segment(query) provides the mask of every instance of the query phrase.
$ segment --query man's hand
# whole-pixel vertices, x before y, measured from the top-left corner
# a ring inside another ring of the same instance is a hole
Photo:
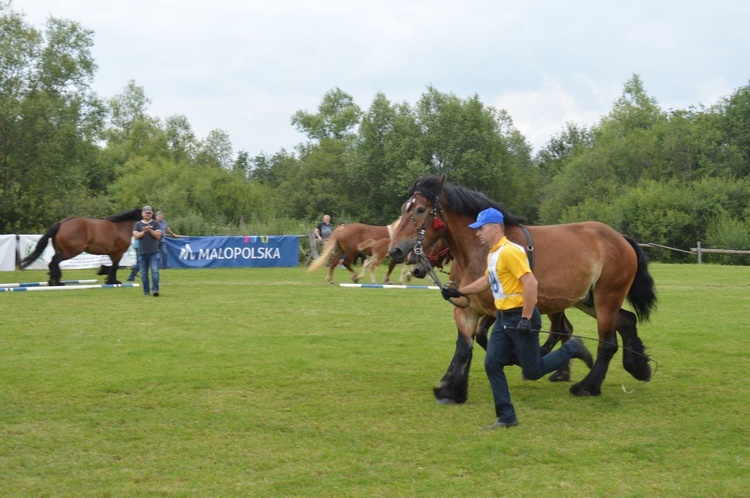
[[[457,298],[463,296],[456,287],[451,287],[446,283],[441,290],[442,295],[445,300],[448,300],[452,298]]]
[[[530,320],[526,318],[521,318],[517,326],[517,330],[520,332],[531,333],[532,331],[532,326]]]

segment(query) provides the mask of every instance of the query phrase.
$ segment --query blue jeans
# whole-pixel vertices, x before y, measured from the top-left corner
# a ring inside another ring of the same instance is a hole
[[[159,278],[160,256],[160,252],[144,254],[138,254],[138,260],[141,276],[144,294],[149,295],[152,289],[154,293],[159,291]],[[149,269],[151,273],[152,285],[150,287],[149,277]]]
[[[485,370],[489,380],[495,405],[495,409],[498,421],[508,423],[517,421],[504,371],[504,367],[517,361],[521,366],[523,374],[527,379],[534,380],[567,364],[577,352],[573,344],[567,343],[561,348],[542,357],[538,332],[530,333],[513,330],[505,330],[505,326],[516,327],[521,318],[521,312],[509,313],[498,312],[488,343],[485,359]],[[532,319],[532,330],[541,330],[541,315],[535,307]]]
[[[161,261],[160,266],[161,269],[166,269],[167,265],[167,252],[166,243],[159,243],[158,246],[161,257]]]

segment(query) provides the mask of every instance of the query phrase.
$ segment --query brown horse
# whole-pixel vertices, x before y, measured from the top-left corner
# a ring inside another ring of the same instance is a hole
[[[586,222],[547,226],[523,227],[520,220],[481,193],[445,183],[443,178],[431,176],[419,179],[409,190],[409,198],[402,208],[402,217],[392,236],[390,256],[399,263],[419,251],[414,249],[433,244],[437,238],[445,238],[455,258],[450,277],[463,285],[485,274],[488,249],[482,245],[468,225],[474,221],[479,212],[489,207],[499,209],[505,216],[505,233],[510,240],[526,247],[538,282],[538,308],[551,319],[551,330],[568,334],[573,330],[563,312],[570,307],[575,307],[596,319],[599,339],[598,354],[594,366],[585,378],[569,388],[572,395],[599,395],[611,360],[618,347],[616,332],[623,338],[623,364],[625,369],[638,380],[647,381],[651,378],[651,368],[636,326],[648,319],[656,304],[654,282],[648,271],[646,256],[635,241],[598,222]],[[470,298],[467,309],[456,308],[454,315],[459,332],[454,357],[435,394],[440,402],[465,402],[474,339],[481,318],[495,316],[492,294],[488,291]],[[626,298],[636,313],[621,308]]]
[[[113,263],[109,270],[106,281],[107,284],[121,284],[116,278],[118,265],[123,255],[130,246],[134,223],[142,218],[141,209],[133,210],[105,218],[95,218],[69,217],[50,226],[37,244],[33,252],[21,261],[21,268],[25,268],[41,256],[49,241],[52,241],[55,253],[49,265],[49,286],[56,286],[65,285],[60,282],[62,274],[59,266],[61,262],[72,258],[83,252],[100,255],[108,255]]]
[[[356,223],[337,227],[333,232],[326,243],[320,256],[313,261],[308,269],[310,273],[316,271],[326,264],[330,262],[326,279],[327,283],[333,283],[332,275],[339,259],[343,256],[342,265],[349,271],[354,282],[358,282],[359,279],[356,272],[351,268],[351,264],[355,261],[360,251],[356,248],[359,244],[370,239],[378,240],[384,238],[389,238],[393,227],[398,222],[394,222],[391,226],[378,226]]]
[[[384,238],[379,240],[370,239],[361,243],[357,246],[359,251],[369,257],[364,263],[361,271],[357,278],[358,280],[364,278],[367,268],[370,268],[371,280],[372,284],[376,283],[374,270],[387,255],[391,242],[390,238]],[[430,267],[437,267],[442,269],[444,265],[452,259],[450,251],[443,239],[439,239],[435,245],[429,249],[430,253],[425,252],[425,255],[429,262]],[[410,279],[412,275],[420,279],[426,277],[429,271],[423,263],[419,262],[410,269],[412,265],[404,264],[398,281],[399,284],[403,284],[406,279]],[[390,276],[393,269],[399,264],[391,258],[389,263],[389,267],[383,282],[385,284],[390,284]]]

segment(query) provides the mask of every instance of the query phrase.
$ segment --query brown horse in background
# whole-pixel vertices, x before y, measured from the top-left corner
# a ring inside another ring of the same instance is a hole
[[[358,244],[357,248],[360,253],[364,254],[369,257],[363,263],[361,271],[356,277],[357,281],[364,278],[367,270],[369,267],[371,279],[371,283],[376,283],[375,270],[387,255],[390,244],[390,238],[386,237],[378,240],[373,239],[369,239]],[[390,283],[390,276],[395,267],[398,263],[391,260],[386,274],[383,283],[386,284]],[[398,283],[402,284],[408,265],[402,265],[404,266]]]
[[[340,258],[343,257],[342,265],[349,271],[354,282],[358,282],[359,278],[351,266],[358,256],[360,252],[357,247],[360,243],[372,239],[377,240],[390,237],[393,227],[398,222],[394,222],[391,226],[377,226],[358,223],[354,223],[344,226],[340,226],[335,229],[327,241],[320,256],[313,261],[307,271],[312,274],[329,262],[328,273],[325,280],[329,283],[334,284],[332,276]]]
[[[21,260],[21,268],[25,268],[41,256],[51,239],[55,253],[49,265],[49,286],[64,286],[60,281],[62,274],[59,266],[61,262],[72,258],[84,252],[99,255],[108,255],[112,261],[112,265],[109,269],[106,280],[106,284],[121,284],[116,278],[118,265],[123,255],[130,246],[134,223],[142,218],[141,208],[104,218],[69,217],[50,226],[37,244],[33,252]]]
[[[599,338],[598,354],[594,366],[584,379],[570,387],[570,393],[580,396],[599,394],[611,360],[618,347],[616,331],[623,338],[623,367],[638,380],[647,381],[651,378],[651,368],[636,326],[648,319],[656,304],[654,282],[648,271],[648,259],[636,242],[601,223],[587,222],[548,226],[522,227],[520,218],[508,214],[506,210],[483,194],[445,183],[443,178],[432,176],[419,179],[408,192],[409,198],[402,208],[402,217],[394,232],[389,253],[393,259],[400,262],[412,257],[417,246],[428,247],[444,237],[455,258],[450,276],[462,286],[485,274],[488,249],[482,245],[468,225],[474,222],[479,212],[489,207],[499,209],[505,216],[505,233],[509,240],[528,248],[533,245],[534,273],[538,281],[538,308],[551,320],[551,331],[562,330],[569,335],[572,329],[563,312],[570,307],[575,307],[596,319]],[[454,358],[434,394],[439,402],[464,402],[467,398],[468,377],[474,340],[479,325],[495,315],[493,296],[488,292],[471,296],[466,309],[456,308],[453,313],[459,333]],[[632,306],[634,313],[621,308],[626,298]]]

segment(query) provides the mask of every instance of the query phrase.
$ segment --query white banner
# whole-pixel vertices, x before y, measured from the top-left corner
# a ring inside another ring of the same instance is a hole
[[[112,262],[108,255],[94,255],[84,252],[73,258],[60,263],[61,270],[68,269],[75,269],[98,268],[102,265],[112,266]],[[19,241],[18,248],[19,258],[22,259],[33,252],[39,239],[41,239],[41,235],[19,235]],[[36,270],[41,269],[46,270],[54,254],[54,249],[49,242],[41,257],[24,269],[31,270]],[[137,261],[135,250],[131,244],[127,251],[123,256],[118,266],[132,266]]]
[[[15,271],[16,253],[16,234],[11,234],[9,235],[0,235],[0,271]]]

